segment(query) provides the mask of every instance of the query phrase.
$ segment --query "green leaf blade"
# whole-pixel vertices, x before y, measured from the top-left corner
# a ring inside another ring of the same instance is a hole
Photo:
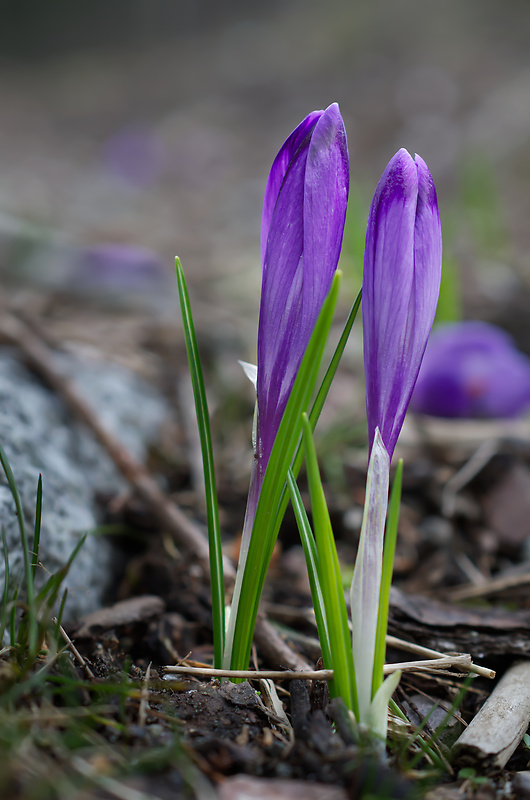
[[[326,614],[329,645],[333,662],[335,690],[349,709],[353,710],[357,717],[358,702],[356,694],[355,673],[347,613],[338,558],[331,523],[321,479],[310,425],[307,415],[303,415],[303,430],[308,482],[313,515],[313,520],[318,558],[320,583]]]
[[[186,348],[195,403],[203,463],[209,544],[212,616],[214,635],[214,665],[219,669],[222,665],[225,631],[225,611],[224,578],[221,531],[220,527],[212,442],[207,401],[200,358],[186,282],[180,259],[176,257],[176,269]]]

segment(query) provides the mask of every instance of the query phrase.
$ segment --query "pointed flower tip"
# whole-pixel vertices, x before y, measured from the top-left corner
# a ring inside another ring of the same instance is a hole
[[[338,102],[333,102],[324,110],[323,114],[338,120],[342,123],[342,118]]]

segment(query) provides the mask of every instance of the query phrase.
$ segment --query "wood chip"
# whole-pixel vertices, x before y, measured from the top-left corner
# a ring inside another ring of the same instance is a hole
[[[512,666],[505,674],[488,699],[468,727],[456,742],[454,750],[459,762],[495,770],[502,769],[521,741],[530,723],[530,661],[523,661]]]

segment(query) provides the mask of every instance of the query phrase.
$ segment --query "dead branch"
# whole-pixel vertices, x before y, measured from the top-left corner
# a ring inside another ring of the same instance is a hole
[[[517,662],[507,671],[485,703],[455,744],[455,753],[461,763],[477,764],[494,769],[502,769],[521,741],[530,723],[530,661]]]
[[[230,670],[188,666],[184,665],[173,666],[169,665],[164,667],[165,674],[187,674],[204,677],[247,679],[295,680],[299,679],[332,681],[334,677],[334,670],[306,670],[288,671],[266,670]],[[406,672],[424,672],[431,673],[440,670],[445,671],[452,668],[463,669],[468,669],[471,661],[470,656],[463,654],[455,656],[448,656],[443,658],[386,664],[383,669],[385,676],[399,671]]]

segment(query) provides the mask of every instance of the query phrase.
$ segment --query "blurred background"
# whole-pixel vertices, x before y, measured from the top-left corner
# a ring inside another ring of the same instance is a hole
[[[401,145],[427,159],[438,189],[445,239],[445,282],[440,312],[442,317],[477,316],[499,322],[514,332],[521,348],[530,353],[530,328],[526,325],[530,275],[530,8],[526,0],[443,0],[357,0],[287,0],[265,3],[234,0],[220,4],[203,0],[47,0],[39,3],[2,0],[0,35],[0,278],[6,296],[57,319],[73,302],[76,336],[89,336],[96,328],[94,314],[133,306],[161,324],[178,325],[172,258],[179,254],[191,285],[199,323],[204,320],[215,340],[232,341],[240,357],[253,358],[260,282],[259,229],[262,195],[270,164],[285,137],[308,112],[338,100],[349,136],[352,188],[343,262],[346,274],[343,307],[349,306],[360,283],[364,227],[371,195],[387,161]],[[107,344],[111,324],[104,326]]]

